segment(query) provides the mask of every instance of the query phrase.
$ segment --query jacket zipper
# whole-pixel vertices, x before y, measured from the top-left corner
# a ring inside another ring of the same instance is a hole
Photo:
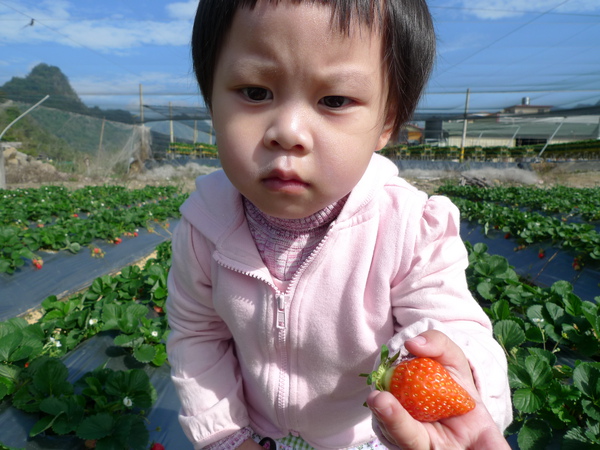
[[[289,370],[288,365],[289,361],[286,347],[287,341],[286,337],[287,327],[287,314],[286,310],[289,305],[288,298],[293,287],[305,269],[316,256],[328,238],[329,234],[327,233],[316,247],[298,269],[292,278],[285,292],[282,293],[275,284],[266,279],[233,267],[223,262],[219,259],[215,258],[218,263],[225,268],[256,279],[264,282],[275,291],[276,309],[276,322],[275,327],[277,334],[277,351],[281,368],[279,376],[277,399],[277,413],[279,421],[286,429],[291,430],[291,426],[288,422],[288,417],[286,405],[289,397]],[[296,431],[291,431],[295,435],[299,435]],[[335,221],[329,226],[331,227]]]

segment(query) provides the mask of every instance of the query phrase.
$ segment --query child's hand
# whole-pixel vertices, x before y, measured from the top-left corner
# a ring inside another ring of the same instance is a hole
[[[463,415],[441,420],[437,422],[425,423],[414,420],[394,396],[387,392],[374,391],[367,397],[367,403],[377,419],[382,433],[392,443],[401,448],[414,450],[438,448],[451,449],[501,450],[510,448],[482,402],[475,386],[469,364],[462,350],[444,334],[438,331],[430,330],[406,342],[406,349],[415,356],[432,358],[442,364],[463,387],[469,392],[476,402],[476,408]]]

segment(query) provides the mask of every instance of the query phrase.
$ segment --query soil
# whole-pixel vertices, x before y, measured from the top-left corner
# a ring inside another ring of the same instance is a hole
[[[433,171],[415,170],[403,171],[400,175],[415,186],[431,195],[435,192],[438,187],[448,182],[459,182],[463,177],[467,180],[473,178],[484,181],[488,186],[506,186],[533,185],[544,188],[560,185],[578,188],[600,187],[600,166],[589,164],[590,171],[583,170],[581,165],[572,168],[545,163],[533,165],[533,170],[511,169],[499,169],[473,170],[465,172]],[[76,189],[91,185],[124,185],[131,189],[140,189],[148,185],[156,186],[167,185],[173,185],[179,187],[182,192],[192,192],[195,188],[194,180],[199,175],[209,173],[217,169],[211,167],[189,164],[183,168],[159,168],[144,173],[121,176],[101,177],[88,177],[71,174],[67,175],[57,172],[55,178],[49,179],[47,173],[41,174],[37,181],[26,181],[18,182],[7,175],[7,188],[35,188],[41,185],[57,185],[64,186],[70,189]]]

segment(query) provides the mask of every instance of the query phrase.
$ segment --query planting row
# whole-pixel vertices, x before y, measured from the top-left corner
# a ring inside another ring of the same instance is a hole
[[[545,449],[553,441],[558,441],[562,449],[597,448],[600,444],[600,339],[600,312],[598,304],[600,297],[595,297],[595,302],[583,301],[572,292],[572,287],[567,281],[560,281],[548,288],[541,288],[522,281],[503,257],[488,254],[485,244],[479,243],[470,248],[470,263],[467,274],[470,288],[485,308],[493,323],[495,337],[505,350],[509,365],[509,375],[515,418],[507,432],[518,436],[517,441],[521,450]]]
[[[459,158],[462,152],[466,159],[478,159],[515,158],[535,158],[544,147],[544,158],[562,159],[573,158],[591,158],[596,159],[600,153],[600,142],[596,139],[590,140],[547,145],[541,144],[513,147],[502,146],[490,147],[473,146],[464,148],[464,153],[461,148],[455,146],[433,147],[429,145],[408,146],[403,144],[396,144],[383,148],[381,153],[391,158],[404,157],[436,159]]]
[[[473,186],[462,186],[446,184],[438,189],[438,193],[455,198],[458,197],[474,201],[494,202],[504,206],[534,210],[545,213],[559,214],[566,219],[578,217],[585,221],[591,222],[600,220],[600,187],[594,188],[574,188],[562,186],[558,186],[547,189],[542,189],[531,187],[493,187],[484,189]]]
[[[62,301],[52,296],[43,301],[43,316],[36,324],[28,324],[19,317],[0,323],[0,398],[14,407],[39,417],[29,434],[73,435],[75,439],[91,441],[99,448],[148,448],[148,431],[142,431],[143,418],[156,396],[143,370],[114,371],[101,367],[68,384],[62,358],[77,350],[84,341],[99,334],[114,336],[113,346],[125,349],[141,364],[159,366],[166,362],[165,343],[168,331],[163,307],[167,294],[166,280],[170,259],[170,243],[159,245],[157,257],[148,261],[144,267],[127,266],[119,275],[97,278],[88,290]],[[467,243],[470,263],[467,273],[470,288],[493,321],[495,337],[506,350],[516,418],[508,433],[517,434],[520,449],[544,448],[553,437],[562,441],[563,448],[600,446],[600,339],[600,312],[597,304],[582,300],[573,294],[571,285],[563,280],[548,288],[536,287],[518,277],[505,258],[487,253],[487,247],[481,243],[472,246]]]
[[[13,224],[18,223],[23,225],[43,223],[47,224],[58,218],[96,211],[100,209],[111,209],[128,207],[146,202],[160,200],[177,195],[180,191],[174,186],[163,186],[159,187],[147,186],[142,189],[132,190],[122,186],[91,186],[75,190],[71,190],[60,186],[46,186],[35,189],[22,189],[0,190],[0,209],[2,213],[0,224]]]
[[[571,250],[577,254],[573,261],[573,268],[579,271],[584,264],[600,260],[600,235],[592,224],[586,223],[567,222],[557,218],[534,212],[523,211],[507,206],[503,206],[489,202],[473,201],[462,198],[452,197],[452,201],[460,210],[462,219],[481,224],[485,234],[494,229],[503,232],[506,239],[514,237],[519,244],[516,251],[532,244],[538,244],[549,245]],[[540,249],[540,258],[544,257],[545,251]]]
[[[110,187],[102,187],[94,191],[90,188],[70,192],[62,188],[48,189],[43,188],[33,192],[17,192],[6,202],[13,207],[3,218],[27,217],[27,219],[17,219],[4,225],[0,225],[0,272],[11,273],[23,266],[30,260],[35,268],[42,269],[43,259],[38,250],[57,251],[65,250],[75,253],[88,246],[92,257],[103,257],[103,252],[97,247],[91,245],[94,240],[104,240],[117,245],[122,241],[121,236],[136,236],[140,227],[148,228],[168,219],[179,216],[179,208],[186,196],[177,193],[173,189],[151,188],[135,191]],[[102,200],[91,200],[84,204],[77,202],[89,192],[92,198],[102,198]],[[19,216],[17,207],[22,203],[25,212]],[[51,194],[46,202],[40,195],[46,192]]]
[[[143,268],[128,266],[115,276],[104,276],[96,279],[88,290],[62,301],[51,295],[42,304],[43,315],[35,324],[28,324],[23,318],[15,318],[0,323],[0,399],[25,412],[37,415],[38,420],[29,432],[30,438],[40,434],[63,436],[70,435],[85,442],[88,448],[109,449],[148,449],[149,435],[144,418],[158,396],[145,371],[141,369],[121,370],[116,371],[102,366],[86,374],[73,384],[68,381],[68,369],[62,361],[63,357],[77,348],[83,342],[101,333],[114,336],[113,346],[125,349],[138,363],[161,367],[166,361],[165,343],[168,332],[166,319],[163,310],[167,295],[166,280],[170,259],[170,242],[157,246],[157,256],[147,262]]]

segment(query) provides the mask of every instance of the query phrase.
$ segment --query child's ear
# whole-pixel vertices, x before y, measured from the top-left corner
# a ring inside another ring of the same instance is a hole
[[[377,151],[381,150],[389,141],[394,131],[395,117],[393,113],[389,112],[387,115],[386,121],[383,128],[381,133],[379,139],[377,146]]]

